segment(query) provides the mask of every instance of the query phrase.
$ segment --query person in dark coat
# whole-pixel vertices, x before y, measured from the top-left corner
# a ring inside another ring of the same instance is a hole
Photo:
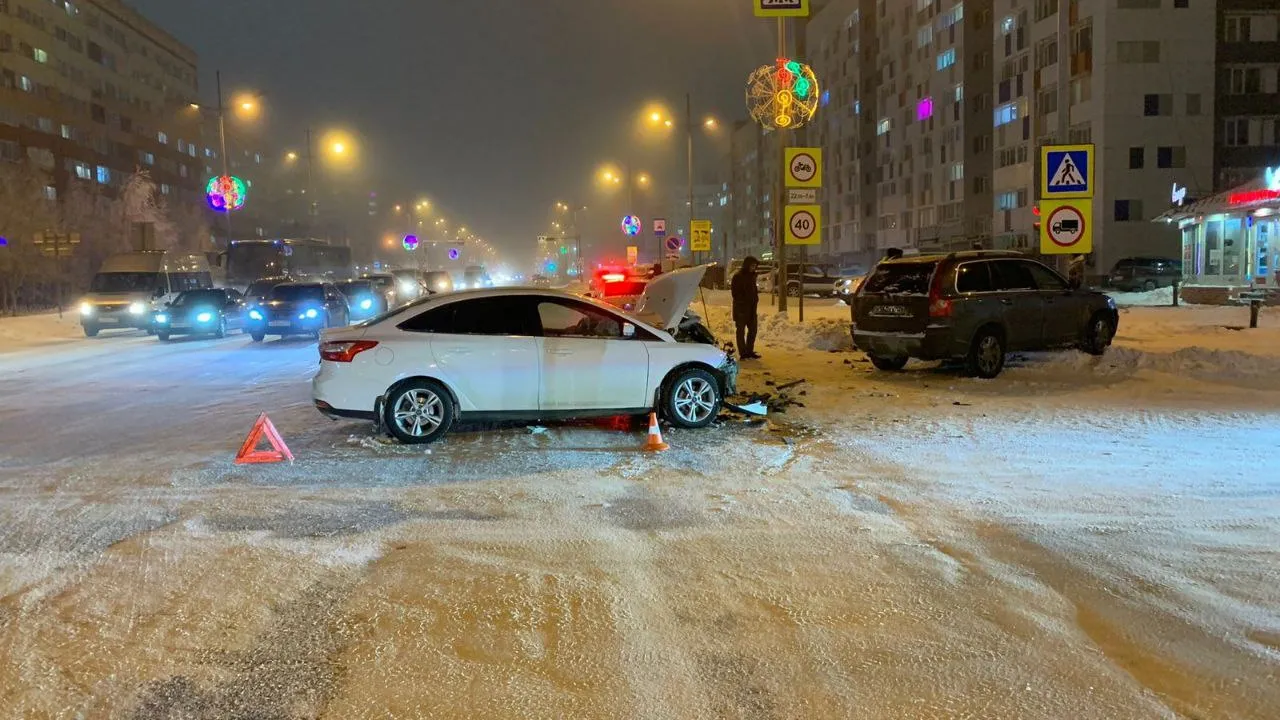
[[[755,353],[754,348],[758,325],[757,309],[758,305],[757,272],[759,261],[749,255],[743,262],[741,267],[731,280],[732,310],[737,336],[737,346],[742,359],[759,359],[759,355]]]

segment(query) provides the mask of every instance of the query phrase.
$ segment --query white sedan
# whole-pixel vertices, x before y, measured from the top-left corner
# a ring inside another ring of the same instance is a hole
[[[455,421],[562,419],[648,413],[656,409],[674,426],[702,428],[716,419],[725,396],[733,392],[738,367],[728,352],[705,342],[710,336],[700,324],[681,323],[706,268],[702,266],[665,274],[648,285],[634,314],[579,296],[538,288],[497,288],[428,296],[355,326],[324,331],[320,344],[321,366],[313,381],[313,403],[329,416],[370,419],[383,425],[396,439],[408,443],[428,443],[443,436]],[[676,336],[698,338],[704,342],[677,341]]]

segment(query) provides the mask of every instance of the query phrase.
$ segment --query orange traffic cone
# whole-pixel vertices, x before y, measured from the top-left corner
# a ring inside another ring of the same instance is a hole
[[[657,417],[655,412],[651,412],[650,415],[648,433],[646,444],[644,449],[648,451],[663,451],[670,448],[663,440],[660,430]]]

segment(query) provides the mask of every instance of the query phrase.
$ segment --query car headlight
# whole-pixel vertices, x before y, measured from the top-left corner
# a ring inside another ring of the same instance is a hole
[[[360,301],[359,305],[360,309],[364,310],[368,310],[372,309],[373,305],[373,300],[370,298],[365,298]]]
[[[208,312],[202,312],[196,315],[197,322],[206,323],[212,321],[213,317],[212,313]]]
[[[418,288],[416,284],[408,281],[402,281],[399,285],[400,292],[407,295],[416,295],[418,291]]]
[[[135,302],[130,304],[128,310],[131,315],[141,315],[145,313],[148,307],[142,302]]]
[[[85,316],[92,315],[94,311],[94,306],[87,302],[82,302],[80,306],[80,311],[81,315]]]
[[[168,322],[168,318],[166,314],[157,314],[154,319],[158,323],[163,324]]]
[[[248,315],[251,320],[259,321],[264,319],[264,317],[260,311],[255,309],[249,311]]]
[[[314,319],[319,316],[315,309],[307,309],[303,315],[307,319]]]

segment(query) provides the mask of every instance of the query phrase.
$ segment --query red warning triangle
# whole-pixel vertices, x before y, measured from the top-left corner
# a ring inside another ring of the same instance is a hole
[[[293,461],[294,457],[277,430],[264,412],[259,416],[247,438],[242,445],[235,459],[235,464],[271,463],[278,462],[285,460]],[[257,450],[256,448],[264,435],[272,446],[273,450]]]

